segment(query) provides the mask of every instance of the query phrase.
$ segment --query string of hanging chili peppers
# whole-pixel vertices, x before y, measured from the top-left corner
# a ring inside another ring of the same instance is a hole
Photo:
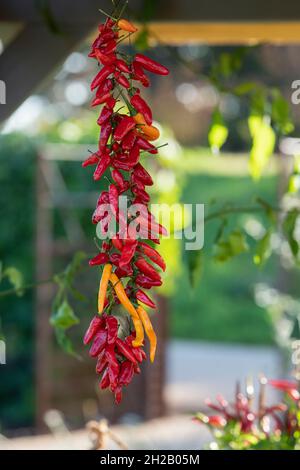
[[[144,290],[163,284],[159,270],[165,271],[166,266],[162,256],[152,247],[153,243],[159,244],[159,236],[166,233],[164,227],[157,222],[149,209],[150,197],[145,187],[153,185],[153,180],[140,161],[141,153],[157,154],[158,150],[151,142],[159,138],[159,131],[152,123],[152,111],[141,95],[139,86],[149,87],[151,83],[145,71],[166,76],[169,72],[167,68],[141,53],[131,57],[120,52],[118,46],[126,34],[136,32],[137,28],[125,19],[116,19],[110,17],[98,27],[99,33],[93,44],[89,56],[96,59],[101,68],[91,83],[91,90],[97,90],[91,106],[103,106],[97,122],[100,127],[99,149],[83,162],[83,167],[95,164],[94,181],[100,180],[106,172],[110,169],[112,182],[107,189],[100,194],[92,220],[96,224],[100,223],[101,230],[105,233],[108,229],[109,219],[102,209],[103,204],[109,204],[111,209],[110,216],[115,218],[118,229],[112,236],[108,230],[108,237],[103,241],[100,252],[88,263],[92,266],[104,265],[98,295],[98,313],[92,320],[84,338],[84,344],[92,343],[89,353],[91,357],[97,358],[96,373],[100,375],[100,389],[109,388],[115,395],[115,402],[120,403],[122,396],[122,388],[130,383],[134,375],[140,373],[140,364],[147,358],[144,349],[144,332],[148,336],[150,347],[150,361],[154,361],[157,339],[148,315],[143,305],[155,309],[156,305]],[[139,204],[146,208],[135,217],[128,206],[127,214],[119,208],[119,195],[127,195],[131,205]],[[139,229],[138,237],[126,229],[125,233],[120,228],[121,223],[131,223],[133,219]],[[128,330],[125,334],[119,323],[117,313],[120,307],[128,319]],[[116,110],[121,97],[128,110],[127,114],[121,113],[122,109]]]

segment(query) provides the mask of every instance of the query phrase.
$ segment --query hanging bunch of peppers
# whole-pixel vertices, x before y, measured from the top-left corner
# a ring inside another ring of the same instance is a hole
[[[149,209],[150,197],[145,187],[153,185],[153,180],[140,161],[141,156],[148,153],[156,155],[158,151],[153,143],[159,136],[159,131],[152,123],[152,111],[141,95],[139,86],[150,87],[150,80],[146,72],[162,75],[170,73],[167,68],[142,54],[129,57],[118,50],[118,46],[125,36],[138,30],[128,20],[109,17],[104,24],[99,25],[99,33],[93,44],[89,56],[97,60],[101,69],[92,81],[91,90],[96,92],[92,103],[93,107],[103,105],[97,122],[100,127],[99,149],[84,161],[83,166],[95,165],[94,180],[98,181],[110,169],[111,181],[107,190],[101,193],[92,219],[93,223],[100,224],[102,232],[107,234],[100,251],[90,262],[91,266],[103,266],[99,289],[97,314],[92,320],[84,339],[85,344],[92,343],[89,353],[91,357],[97,358],[96,373],[101,375],[100,384],[101,389],[109,388],[115,395],[115,399],[118,404],[122,397],[122,388],[130,383],[134,375],[140,373],[140,363],[147,358],[144,349],[144,333],[148,336],[150,347],[150,361],[154,361],[157,339],[150,320],[143,305],[155,309],[156,305],[144,290],[163,284],[159,270],[165,271],[165,262],[152,244],[159,244],[159,236],[166,233],[164,227],[157,222]],[[121,329],[116,312],[121,307],[128,320],[128,330]],[[119,195],[126,195],[130,203],[126,214],[119,208]],[[139,236],[120,228],[121,223],[127,227],[134,220],[139,230]],[[141,204],[145,209],[135,217],[129,209],[132,204]],[[118,230],[112,234],[108,232],[109,218],[114,218]],[[111,209],[109,217],[101,210],[102,204],[109,204]],[[121,98],[128,110],[127,114],[122,113],[118,102]]]

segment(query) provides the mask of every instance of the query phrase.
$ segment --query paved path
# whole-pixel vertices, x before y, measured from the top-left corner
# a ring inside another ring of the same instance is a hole
[[[242,345],[229,345],[200,342],[182,341],[173,341],[169,344],[167,362],[168,366],[166,394],[171,407],[176,413],[194,411],[200,408],[206,397],[214,398],[219,393],[230,399],[233,395],[237,380],[245,381],[248,376],[258,377],[259,373],[264,373],[267,377],[276,378],[281,376],[281,356],[278,350],[274,348]],[[274,399],[275,395],[270,392],[270,399]]]

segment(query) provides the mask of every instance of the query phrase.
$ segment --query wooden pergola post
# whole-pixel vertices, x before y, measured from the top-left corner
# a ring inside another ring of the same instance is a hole
[[[52,330],[49,323],[51,303],[53,296],[53,288],[52,284],[47,283],[37,286],[36,291],[36,339],[35,362],[36,404],[36,425],[37,431],[41,432],[46,430],[43,417],[46,411],[50,408],[51,400],[51,343]],[[48,162],[39,155],[37,159],[36,180],[36,277],[37,281],[49,279],[52,275],[52,213],[49,209],[49,194],[45,180],[44,174],[50,170]]]

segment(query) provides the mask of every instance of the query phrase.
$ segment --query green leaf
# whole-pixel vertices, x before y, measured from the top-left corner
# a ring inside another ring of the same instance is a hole
[[[70,339],[66,334],[64,330],[58,329],[55,332],[57,341],[61,348],[68,354],[80,360],[82,358],[75,351],[71,340]]]
[[[60,329],[65,330],[73,326],[74,325],[79,323],[79,320],[74,313],[73,309],[72,308],[66,299],[65,299],[59,307],[58,310],[53,313],[50,319],[50,324],[57,329]]]
[[[2,276],[4,277],[2,278],[7,277],[9,281],[17,291],[17,295],[22,295],[23,277],[22,273],[16,268],[14,267],[9,267],[4,269]]]
[[[247,252],[249,248],[244,234],[241,231],[237,230],[233,230],[229,236],[229,244],[230,244],[233,256],[238,255],[242,253]]]
[[[292,253],[295,258],[297,257],[299,250],[299,245],[297,240],[295,239],[294,234],[297,221],[297,220],[299,213],[297,209],[293,209],[287,213],[282,225],[283,231],[286,236],[288,242]]]
[[[291,339],[295,339],[299,340],[300,338],[300,330],[299,317],[296,317],[294,320],[292,331],[291,330],[290,337]]]
[[[191,287],[194,289],[201,278],[203,266],[203,257],[202,250],[188,250],[184,253],[186,254],[188,270],[190,283]]]
[[[248,120],[249,129],[252,139],[252,148],[250,154],[250,161],[249,165],[251,174],[254,180],[258,180],[261,176],[261,175],[269,160],[274,151],[276,139],[275,133],[270,124],[270,121],[268,117],[264,117],[257,115],[251,115]]]
[[[272,92],[273,97],[271,114],[272,120],[276,126],[279,131],[284,135],[291,133],[294,129],[294,125],[291,119],[290,112],[290,108],[289,104],[278,89],[274,89]]]
[[[225,262],[233,257],[248,251],[249,247],[248,246],[244,233],[236,229],[230,233],[227,239],[222,239],[217,242],[214,246],[214,260],[221,262]]]
[[[228,136],[228,129],[224,123],[223,118],[219,110],[217,109],[213,112],[212,118],[211,125],[208,136],[209,145],[213,153],[218,153],[220,149],[226,141]]]
[[[254,256],[254,263],[257,265],[263,265],[270,256],[272,251],[270,242],[271,240],[272,230],[268,229],[263,236],[258,242],[256,246],[256,248]]]
[[[252,92],[257,86],[258,85],[254,82],[244,82],[234,88],[233,91],[236,95],[240,96],[248,94]]]

